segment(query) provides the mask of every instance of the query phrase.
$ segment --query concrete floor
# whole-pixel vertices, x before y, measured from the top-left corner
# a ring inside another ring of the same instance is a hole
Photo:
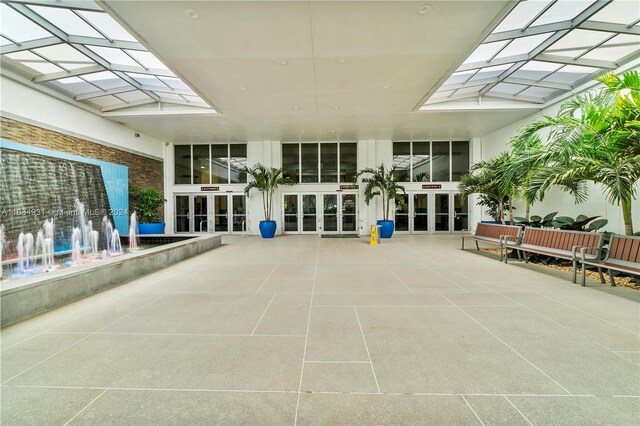
[[[459,236],[397,236],[377,247],[369,247],[367,239],[320,239],[316,236],[286,236],[273,239],[225,237],[225,246],[129,283],[5,329],[1,333],[1,420],[2,425],[111,424],[384,424],[627,425],[640,424],[640,292],[624,288],[611,288],[591,281],[587,289],[570,283],[567,275],[531,265],[498,263],[496,255],[459,250]]]

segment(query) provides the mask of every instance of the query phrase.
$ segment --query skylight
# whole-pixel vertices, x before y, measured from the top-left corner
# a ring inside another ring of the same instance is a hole
[[[43,1],[9,0],[0,4],[0,51],[3,69],[15,72],[42,86],[56,91],[99,112],[121,110],[147,104],[171,104],[186,107],[185,112],[190,111],[189,107],[204,108],[212,112],[216,112],[186,84],[93,1],[60,1],[48,3]]]
[[[520,2],[469,56],[464,62],[425,103],[423,107],[456,100],[471,100],[494,98],[522,103],[544,104],[585,83],[601,72],[615,70],[640,58],[640,3],[634,0],[529,0]]]

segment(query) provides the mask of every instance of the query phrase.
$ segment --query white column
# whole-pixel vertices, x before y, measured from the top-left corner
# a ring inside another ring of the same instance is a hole
[[[471,216],[469,219],[469,229],[475,229],[476,223],[483,220],[483,214],[482,207],[477,205],[479,198],[477,195],[473,195],[470,197],[471,211]],[[481,138],[472,138],[470,142],[470,153],[471,165],[483,160],[482,154],[483,142]]]
[[[164,164],[163,162],[164,170],[164,196],[167,201],[164,207],[165,234],[173,234],[175,231],[174,221],[175,215],[175,198],[172,190],[174,178],[174,145],[168,142],[164,144]]]

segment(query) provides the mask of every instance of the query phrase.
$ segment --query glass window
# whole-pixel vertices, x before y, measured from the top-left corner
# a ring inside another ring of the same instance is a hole
[[[176,145],[174,148],[174,164],[175,180],[175,184],[191,184],[191,145]]]
[[[247,183],[247,178],[246,168],[247,164],[247,148],[246,144],[230,144],[230,157],[229,162],[231,183]]]
[[[291,179],[296,183],[300,182],[299,181],[299,144],[282,144],[282,163],[284,171],[283,175]]]
[[[301,168],[302,172],[302,183],[318,183],[318,144],[314,143],[307,143],[305,144],[301,144],[301,160],[302,164]]]
[[[450,180],[449,171],[450,171],[449,162],[450,155],[449,150],[449,141],[444,142],[432,142],[432,181],[437,182],[447,182]]]
[[[338,182],[338,160],[337,143],[321,143],[321,183],[334,183]]]
[[[211,183],[217,183],[224,184],[228,183],[228,144],[213,144],[211,147]]]
[[[451,162],[452,166],[452,182],[460,181],[461,176],[468,172],[469,166],[469,141],[453,141],[452,144],[452,158]]]
[[[395,175],[396,173],[396,179],[401,182],[410,182],[410,142],[398,142],[393,144],[393,164],[396,168]]]
[[[353,182],[356,174],[357,174],[357,143],[340,143],[340,182],[346,183]]]
[[[210,182],[209,165],[209,145],[193,145],[193,168],[192,172],[193,178],[193,184],[202,184],[204,183],[209,184]]]
[[[413,163],[412,176],[414,182],[430,182],[430,163],[431,159],[430,152],[430,142],[413,142]]]

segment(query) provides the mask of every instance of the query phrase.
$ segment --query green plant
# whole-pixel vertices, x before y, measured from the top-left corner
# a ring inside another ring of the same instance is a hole
[[[158,190],[154,188],[143,188],[135,186],[131,188],[132,197],[135,203],[133,208],[136,213],[137,218],[140,223],[148,223],[161,222],[161,220],[158,216],[158,210],[166,201]]]
[[[575,219],[567,216],[557,216],[558,212],[553,212],[543,217],[534,215],[528,220],[525,218],[519,217],[515,217],[516,223],[519,224],[539,228],[555,228],[559,229],[580,231],[595,232],[607,225],[608,221],[607,219],[598,219],[599,216],[588,217],[585,215],[578,215]]]
[[[495,221],[503,221],[504,215],[502,212],[509,210],[509,205],[508,198],[504,197],[501,205],[497,199],[489,197],[485,194],[480,194],[478,198],[480,199],[476,204],[485,208],[485,213],[491,217]]]
[[[366,177],[362,178],[362,182],[366,184],[364,191],[365,203],[368,205],[375,196],[380,196],[382,200],[383,220],[389,220],[391,199],[401,203],[401,194],[406,194],[405,188],[398,184],[395,172],[397,168],[394,166],[388,169],[382,164],[376,168],[366,168],[358,171],[354,178],[354,182],[363,175],[371,175]]]
[[[244,189],[245,194],[249,196],[252,189],[258,190],[262,195],[264,213],[265,221],[272,221],[273,197],[278,187],[282,185],[291,185],[294,183],[291,179],[283,177],[283,169],[272,167],[268,168],[259,163],[250,168],[245,168],[246,173],[254,179]]]

